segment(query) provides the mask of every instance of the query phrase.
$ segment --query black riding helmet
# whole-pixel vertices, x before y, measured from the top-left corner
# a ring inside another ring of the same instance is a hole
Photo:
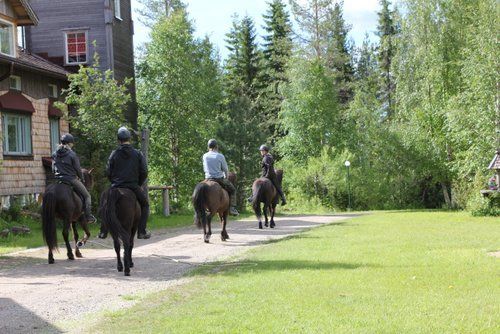
[[[214,139],[210,139],[207,144],[207,145],[209,149],[213,149],[217,147],[218,145],[216,140]]]
[[[74,143],[74,138],[71,134],[67,133],[62,136],[60,140],[63,145],[66,144],[70,143]]]
[[[270,148],[266,145],[261,145],[259,149],[259,151],[264,151],[269,152],[270,150]]]
[[[118,140],[119,140],[123,142],[127,141],[131,139],[131,134],[129,130],[125,127],[123,126],[118,129],[117,136]]]

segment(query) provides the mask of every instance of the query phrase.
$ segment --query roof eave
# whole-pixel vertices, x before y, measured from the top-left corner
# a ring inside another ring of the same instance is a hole
[[[53,78],[65,80],[68,80],[68,74],[64,74],[32,66],[19,62],[14,58],[8,59],[10,58],[2,57],[0,55],[0,63],[7,64],[9,64],[14,63],[17,68],[26,69],[24,70],[40,73],[40,74],[44,74]]]
[[[20,2],[26,10],[27,13],[31,21],[31,22],[27,20],[21,20],[19,21],[19,25],[38,25],[39,21],[39,19],[30,4],[27,0],[19,0]]]

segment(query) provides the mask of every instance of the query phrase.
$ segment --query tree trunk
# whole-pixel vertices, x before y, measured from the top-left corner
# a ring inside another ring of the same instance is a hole
[[[452,207],[452,203],[450,194],[448,190],[448,188],[445,182],[441,182],[441,185],[445,201],[447,207],[451,209]]]

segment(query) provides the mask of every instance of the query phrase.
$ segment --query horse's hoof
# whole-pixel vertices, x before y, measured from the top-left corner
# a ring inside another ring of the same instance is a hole
[[[77,253],[75,254],[77,258],[83,258],[82,254],[78,251],[79,252],[75,252]]]
[[[118,267],[118,269],[117,267],[118,272],[123,272],[123,268]]]
[[[269,224],[267,223],[265,223],[265,227],[269,227]]]
[[[224,241],[222,242],[226,241],[226,238],[222,236],[221,237],[221,241]]]
[[[274,228],[275,226],[275,224],[273,223],[271,223],[270,228]]]
[[[260,221],[259,224],[259,229],[263,229],[262,223]]]
[[[130,272],[126,272],[125,271],[124,276],[130,276]]]
[[[75,260],[75,259],[74,255],[68,255],[68,259],[71,260]]]
[[[130,268],[133,268],[134,267],[134,263],[131,263],[130,266]]]
[[[54,259],[49,259],[48,262],[48,264],[54,264],[55,260],[54,262]]]
[[[208,244],[209,242],[209,240],[204,240],[204,242]]]

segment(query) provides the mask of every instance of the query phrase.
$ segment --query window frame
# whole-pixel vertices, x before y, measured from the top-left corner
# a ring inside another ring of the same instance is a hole
[[[122,21],[121,8],[121,0],[114,0],[114,17],[119,20]]]
[[[49,117],[49,134],[50,140],[51,152],[54,152],[59,144],[61,133],[60,117]],[[53,125],[56,121],[57,123],[57,136],[56,134],[54,138],[53,129],[54,131]]]
[[[13,112],[2,112],[1,119],[2,117],[2,128],[3,136],[2,140],[3,150],[3,156],[29,157],[33,156],[32,126],[32,119],[31,115],[20,114]],[[16,145],[20,144],[21,148],[17,151],[9,151],[9,143],[8,126],[10,117],[27,120],[26,124],[21,124],[21,138],[16,137]]]
[[[22,78],[19,76],[15,75],[11,75],[9,78],[9,89],[21,92],[22,90]],[[16,85],[14,88],[12,85],[12,80],[15,80],[16,84]]]
[[[12,53],[12,54],[5,53],[1,51],[1,47],[0,50],[0,54],[15,58],[16,58],[17,55],[16,50],[17,41],[16,40],[16,35],[17,31],[16,26],[13,22],[0,18],[0,23],[2,23],[11,26],[11,37],[10,46]]]
[[[83,65],[88,64],[89,60],[89,50],[88,35],[88,31],[86,30],[67,30],[69,31],[64,31],[63,35],[64,37],[64,62],[66,66],[72,66]],[[82,32],[85,36],[86,54],[86,58],[85,62],[69,62],[68,37],[69,34],[81,34]]]
[[[59,89],[57,85],[55,84],[48,84],[49,93],[48,94],[49,98],[52,98],[57,99],[59,96]],[[56,92],[55,93],[55,94],[52,93]]]

